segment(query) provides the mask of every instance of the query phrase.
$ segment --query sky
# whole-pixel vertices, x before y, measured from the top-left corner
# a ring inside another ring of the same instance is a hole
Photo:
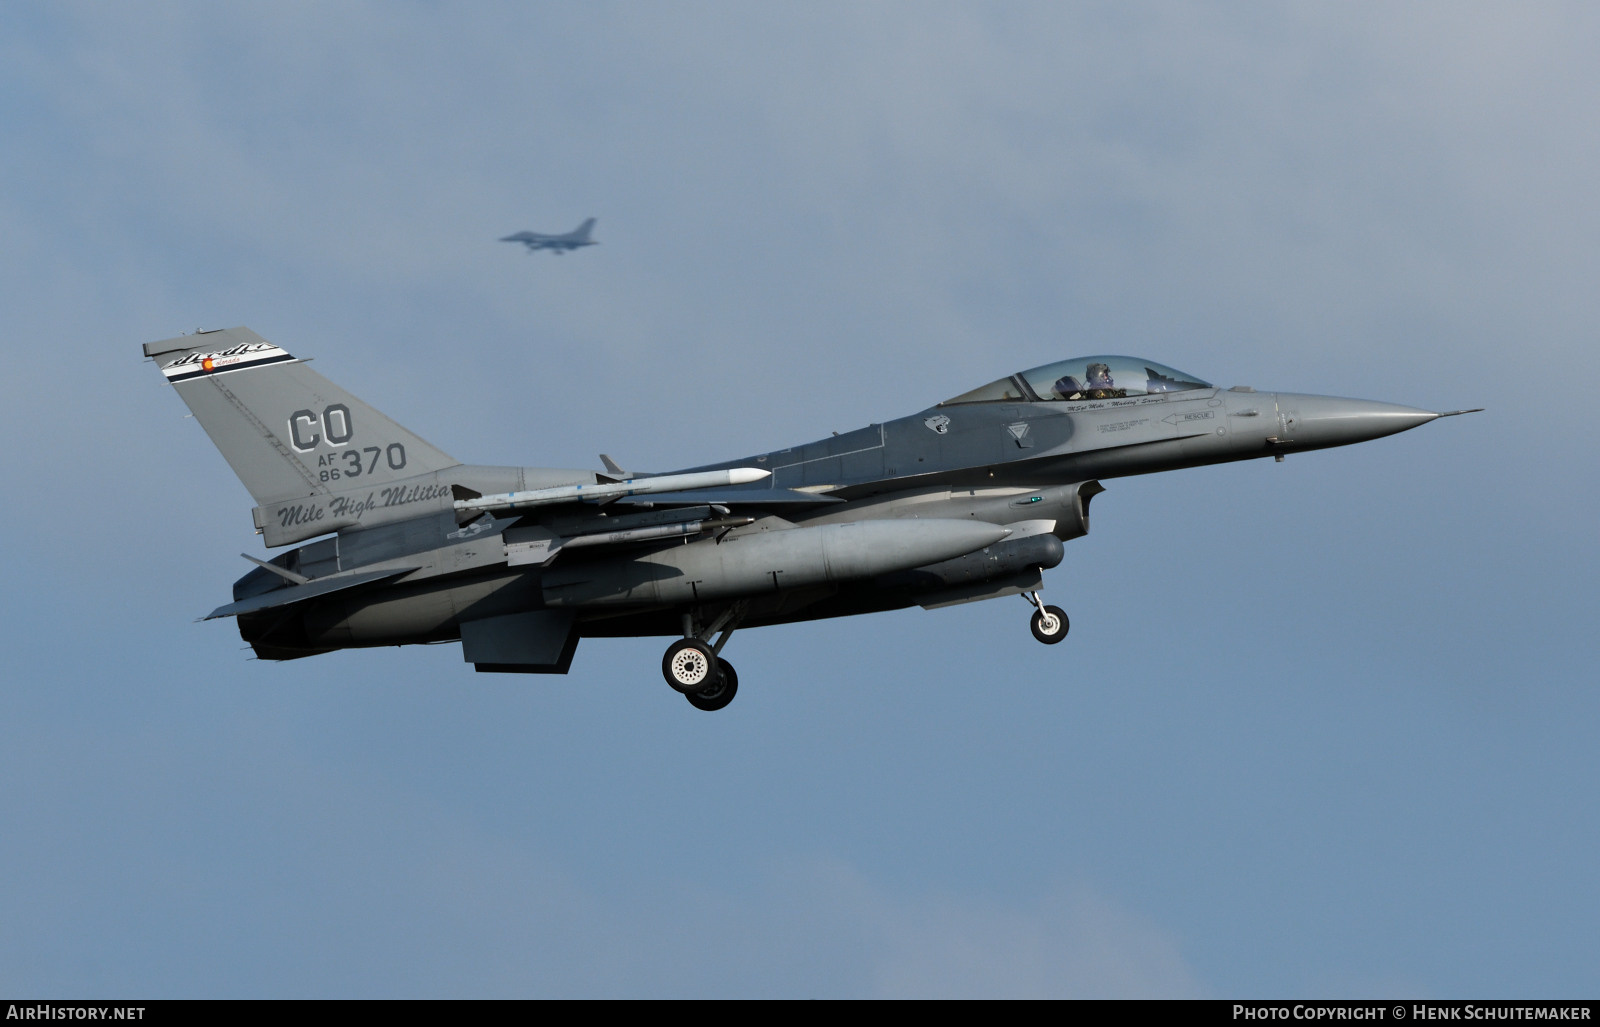
[[[0,993],[33,997],[1593,997],[1600,989],[1600,754],[1596,748],[1597,470],[1590,421],[1600,313],[1598,8],[1584,3],[279,3],[14,3],[0,7],[0,290],[9,373],[0,379],[5,478],[0,751]],[[230,621],[199,622],[262,551],[245,491],[137,347],[185,332],[247,324],[454,456],[472,463],[661,470],[739,457],[905,415],[1019,369],[1087,353],[1134,353],[1221,384],[1487,411],[1333,451],[1111,481],[1044,591],[1073,621],[1065,645],[1036,644],[1021,599],[742,631],[728,645],[743,687],[728,710],[698,713],[660,680],[661,638],[584,640],[567,677],[474,674],[455,645],[341,652],[289,663],[253,661]],[[592,215],[601,245],[558,258],[496,241],[513,231],[565,232]]]

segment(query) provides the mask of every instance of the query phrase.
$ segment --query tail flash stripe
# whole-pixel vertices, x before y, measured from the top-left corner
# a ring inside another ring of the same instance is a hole
[[[192,379],[296,360],[293,356],[279,347],[269,345],[265,348],[251,347],[243,352],[239,352],[243,347],[212,353],[194,352],[162,367],[162,373],[170,383],[175,384]]]

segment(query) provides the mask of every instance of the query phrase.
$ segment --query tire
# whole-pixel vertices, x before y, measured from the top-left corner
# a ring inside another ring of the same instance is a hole
[[[738,685],[738,677],[731,664],[724,660],[717,658],[719,671],[717,683],[698,692],[685,693],[685,698],[698,709],[709,712],[723,709],[732,701],[736,694]]]
[[[684,638],[670,645],[663,658],[662,669],[664,678],[670,686],[681,693],[688,694],[700,691],[716,683],[717,659],[709,646],[695,638]]]
[[[1070,623],[1066,614],[1060,607],[1049,605],[1040,608],[1032,617],[1030,627],[1035,638],[1040,642],[1046,644],[1057,644],[1065,639],[1070,629]]]

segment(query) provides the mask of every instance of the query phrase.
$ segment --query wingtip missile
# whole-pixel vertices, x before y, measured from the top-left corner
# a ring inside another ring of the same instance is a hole
[[[712,471],[665,475],[614,482],[600,482],[493,495],[455,501],[454,508],[458,511],[506,510],[564,502],[610,500],[633,495],[675,492],[750,484],[770,477],[771,471],[746,467]]]

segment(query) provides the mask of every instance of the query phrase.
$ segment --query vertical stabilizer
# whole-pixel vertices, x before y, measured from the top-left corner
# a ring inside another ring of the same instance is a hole
[[[377,485],[458,465],[457,461],[328,380],[289,353],[245,327],[189,335],[143,345],[145,355],[155,360],[259,506],[370,484]]]

